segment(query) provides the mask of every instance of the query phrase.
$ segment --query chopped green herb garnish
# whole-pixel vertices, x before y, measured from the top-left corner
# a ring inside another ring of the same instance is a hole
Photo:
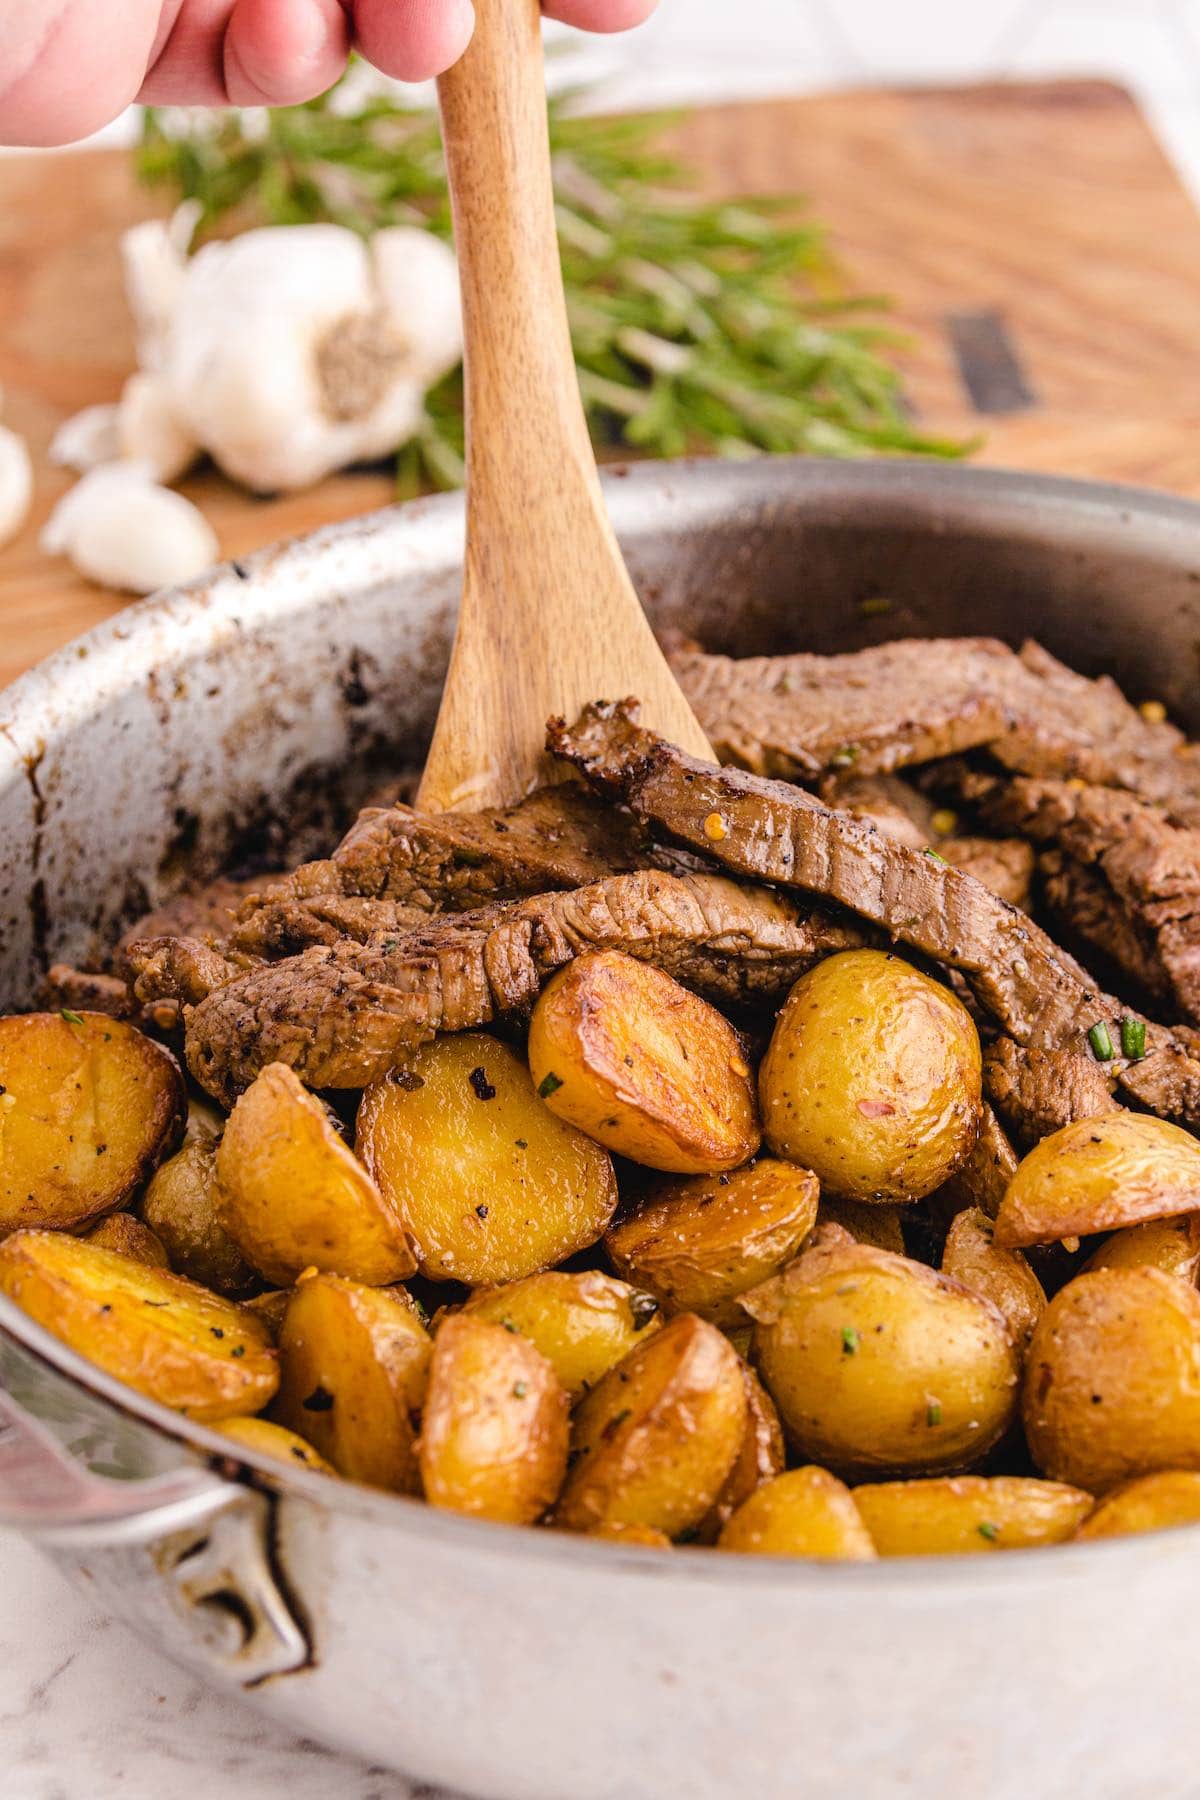
[[[860,751],[858,745],[850,744],[839,748],[831,758],[831,766],[835,768],[843,768],[852,766],[859,759]]]
[[[61,1009],[60,1015],[63,1020],[69,1024],[73,1025],[82,1026],[85,1024],[85,1020],[79,1013],[69,1009]]]
[[[518,1399],[522,1399],[527,1396],[528,1389],[527,1384],[523,1381],[517,1381],[512,1388],[512,1396]]]
[[[928,859],[943,866],[947,866],[947,860],[935,850],[930,847],[926,847],[923,853]]]
[[[1120,1030],[1122,1055],[1130,1060],[1141,1060],[1146,1054],[1146,1027],[1144,1021],[1128,1017],[1121,1019]]]
[[[537,1091],[539,1096],[544,1099],[548,1098],[563,1085],[562,1079],[552,1072],[548,1072],[540,1084]]]
[[[1111,1061],[1114,1057],[1114,1050],[1108,1027],[1103,1020],[1093,1025],[1088,1032],[1089,1043],[1096,1058],[1101,1061]]]
[[[989,1541],[995,1541],[999,1535],[1000,1527],[992,1521],[984,1521],[979,1524],[977,1529],[980,1536]]]
[[[942,1408],[940,1403],[932,1402],[927,1405],[926,1414],[927,1425],[932,1428],[940,1425],[942,1418]]]
[[[883,616],[891,613],[894,609],[894,602],[886,597],[878,596],[867,598],[860,602],[859,611],[863,617]]]
[[[245,1346],[240,1344],[233,1346],[230,1353],[233,1358],[240,1358],[244,1356],[245,1352]]]
[[[856,1354],[860,1343],[860,1334],[854,1327],[846,1326],[842,1328],[841,1337],[843,1353],[847,1355]]]
[[[382,953],[387,954],[394,952],[398,947],[399,940],[393,938],[384,941],[380,947]]]

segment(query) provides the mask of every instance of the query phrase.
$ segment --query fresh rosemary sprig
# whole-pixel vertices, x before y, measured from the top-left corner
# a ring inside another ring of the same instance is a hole
[[[897,374],[885,355],[899,340],[875,319],[886,302],[840,292],[822,228],[794,201],[767,199],[710,200],[698,194],[695,176],[661,149],[667,116],[597,117],[572,111],[571,95],[550,102],[560,248],[575,352],[590,428],[599,446],[658,456],[713,452],[732,457],[796,450],[840,457],[887,451],[955,456],[966,446],[922,435],[906,421]],[[265,113],[210,115],[147,110],[138,164],[142,178],[200,203],[203,224],[331,220],[364,233],[391,223],[418,224],[449,238],[451,222],[436,116],[375,95],[355,105],[348,89],[308,104]],[[401,491],[462,482],[462,372],[456,371],[428,393],[423,426],[399,457]]]

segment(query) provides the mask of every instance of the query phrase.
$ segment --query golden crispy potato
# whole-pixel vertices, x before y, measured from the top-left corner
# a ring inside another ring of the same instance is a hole
[[[94,1244],[54,1232],[25,1229],[0,1243],[0,1289],[50,1332],[110,1374],[149,1397],[203,1422],[257,1411],[271,1399],[280,1380],[276,1357],[263,1326],[244,1310],[189,1281]]]
[[[421,1429],[420,1466],[426,1500],[434,1506],[506,1523],[528,1524],[541,1517],[557,1497],[566,1470],[569,1436],[569,1401],[549,1362],[526,1338],[478,1316],[462,1313],[446,1319],[437,1333]]]
[[[169,1269],[170,1263],[164,1246],[153,1230],[130,1213],[118,1212],[109,1215],[84,1234],[85,1240],[124,1255],[153,1267]]]
[[[742,1373],[747,1403],[746,1422],[737,1454],[716,1500],[695,1531],[696,1542],[714,1543],[731,1516],[758,1487],[782,1472],[786,1465],[784,1438],[777,1410],[758,1378],[749,1367],[743,1366]]]
[[[432,1342],[411,1308],[386,1289],[371,1288],[327,1273],[301,1280],[291,1296],[280,1333],[281,1383],[272,1418],[307,1439],[343,1477],[406,1493],[418,1490],[417,1462],[412,1418],[423,1403],[432,1353]]]
[[[1026,1438],[1035,1463],[1048,1476],[1100,1493],[1131,1477],[1169,1469],[1200,1468],[1200,1293],[1157,1268],[1112,1268],[1079,1275],[1056,1294],[1035,1329],[1026,1363],[1023,1404]]]
[[[967,1157],[977,1136],[982,1106],[981,1052],[976,1028],[962,1003],[947,989],[895,955],[872,949],[833,954],[798,979],[779,1015],[758,1078],[766,1142],[775,1153],[815,1171],[823,1190],[852,1200],[908,1202],[920,1199],[941,1185]]]
[[[216,1160],[218,1137],[190,1128],[183,1147],[159,1167],[143,1196],[141,1216],[163,1244],[171,1264],[178,1272],[226,1296],[239,1299],[256,1292],[261,1280],[219,1221],[217,1214]]]
[[[337,1472],[305,1439],[287,1428],[258,1417],[241,1417],[223,1421],[220,1427],[223,1434],[252,1450],[290,1464],[296,1463],[313,1470],[332,1475]]]
[[[814,1175],[791,1164],[766,1158],[732,1173],[694,1177],[654,1187],[637,1212],[608,1229],[604,1244],[618,1272],[655,1295],[669,1312],[692,1311],[722,1326],[744,1325],[745,1317],[736,1297],[774,1273],[797,1250],[817,1219],[818,1184]]]
[[[906,1254],[901,1219],[901,1209],[895,1204],[861,1202],[824,1194],[820,1198],[817,1220],[819,1225],[834,1224],[846,1231],[855,1241],[872,1245],[899,1255]]]
[[[1155,1267],[1195,1285],[1200,1275],[1200,1212],[1125,1227],[1107,1238],[1084,1264],[1084,1271],[1106,1268]]]
[[[661,970],[616,951],[585,952],[554,977],[535,1005],[527,1044],[534,1085],[552,1111],[588,1133],[612,1151],[651,1168],[682,1174],[713,1173],[738,1167],[756,1153],[761,1137],[752,1080],[739,1037],[722,1015]]]
[[[329,1271],[369,1285],[386,1285],[415,1272],[416,1262],[399,1216],[334,1128],[322,1102],[303,1087],[290,1067],[277,1063],[266,1066],[237,1101],[216,1153],[216,1207],[218,1220],[252,1266],[269,1282],[286,1284],[307,1268]]]
[[[715,1503],[741,1445],[748,1411],[741,1364],[729,1343],[716,1328],[692,1314],[681,1314],[619,1364],[586,1396],[576,1411],[572,1439],[572,1465],[556,1512],[556,1522],[566,1528],[589,1532],[608,1522],[650,1526],[674,1538],[696,1527]]]
[[[475,1293],[463,1310],[522,1334],[544,1355],[572,1400],[583,1394],[663,1322],[658,1302],[653,1296],[596,1271],[576,1273],[554,1270]]]
[[[526,1067],[508,1046],[481,1033],[465,1033],[441,1038],[413,1052],[402,1069],[375,1081],[364,1093],[358,1115],[358,1148],[385,1198],[402,1219],[419,1258],[422,1273],[435,1280],[459,1279],[475,1286],[512,1281],[546,1268],[599,1240],[618,1201],[616,1181],[609,1155],[584,1133],[554,1117],[538,1099]]]
[[[856,1486],[853,1497],[880,1556],[960,1554],[1031,1547],[1063,1542],[1070,1538],[1094,1505],[1090,1494],[1065,1484],[1028,1478],[957,1476]]]
[[[1200,1523],[1200,1473],[1188,1470],[1168,1470],[1135,1479],[1118,1487],[1104,1497],[1077,1530],[1076,1540],[1086,1540],[1134,1534]]]
[[[1182,1128],[1153,1116],[1120,1111],[1092,1119],[1076,1120],[1045,1137],[1023,1159],[1007,1189],[996,1218],[996,1243],[1011,1247],[1055,1242],[1200,1209],[1200,1143]]]
[[[955,1216],[946,1237],[941,1266],[943,1273],[990,1300],[1006,1319],[1015,1344],[1024,1355],[1033,1329],[1047,1304],[1044,1288],[1020,1251],[1005,1249],[995,1244],[993,1222],[982,1209],[971,1207]]]
[[[586,1534],[590,1538],[649,1548],[664,1549],[673,1549],[672,1541],[666,1534],[652,1527],[607,1521]]]
[[[809,1465],[777,1476],[760,1486],[732,1516],[719,1536],[719,1550],[765,1555],[793,1556],[833,1560],[872,1560],[877,1553],[849,1489],[825,1469]]]
[[[185,1093],[181,1072],[171,1054],[130,1025],[103,1014],[66,1012],[0,1017],[0,1236],[24,1226],[75,1230],[121,1205],[148,1177],[184,1129]]]
[[[882,1470],[917,1473],[961,1466],[978,1460],[1001,1437],[1013,1415],[1017,1398],[1018,1356],[1004,1318],[990,1301],[920,1263],[868,1246],[825,1237],[823,1230],[785,1271],[743,1300],[756,1320],[753,1354],[760,1374],[779,1411],[788,1437],[800,1455],[849,1473]]]

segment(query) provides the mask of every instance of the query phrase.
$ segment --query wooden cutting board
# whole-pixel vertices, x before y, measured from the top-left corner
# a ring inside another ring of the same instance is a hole
[[[698,110],[678,128],[679,148],[703,169],[713,192],[805,192],[831,227],[851,285],[894,297],[897,322],[914,335],[899,357],[914,416],[928,430],[985,435],[979,461],[1134,481],[1200,495],[1200,218],[1129,94],[1105,82],[1075,82],[851,94]],[[107,152],[0,159],[0,374],[5,420],[27,435],[38,465],[37,508],[29,529],[0,553],[0,683],[124,604],[37,551],[37,527],[69,478],[49,467],[44,452],[57,423],[82,405],[115,398],[134,361],[116,241],[123,227],[156,211],[156,200],[137,187],[127,155]],[[227,556],[388,502],[392,489],[385,473],[342,475],[303,495],[268,501],[250,500],[212,472],[185,484],[212,520]]]

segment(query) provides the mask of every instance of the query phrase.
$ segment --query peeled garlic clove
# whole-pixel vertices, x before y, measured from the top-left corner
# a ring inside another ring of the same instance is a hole
[[[33,481],[32,467],[25,441],[9,428],[0,427],[0,544],[6,543],[20,530],[28,515],[32,499]]]
[[[152,373],[138,373],[128,378],[117,410],[116,433],[118,453],[121,457],[146,464],[158,482],[171,483],[186,473],[197,459],[199,447],[176,413],[168,385],[161,377]]]
[[[199,510],[184,497],[153,482],[146,464],[116,463],[95,470],[85,476],[58,504],[42,531],[41,547],[49,553],[66,555],[81,573],[103,586],[145,594],[192,579],[218,559],[219,547],[215,534]]]
[[[117,435],[117,406],[112,404],[90,406],[71,416],[60,425],[50,444],[49,455],[51,462],[82,474],[116,459],[120,453]]]
[[[403,375],[426,388],[446,373],[461,359],[463,344],[460,285],[456,260],[452,248],[423,228],[391,227],[376,232],[369,245],[377,292],[386,317],[407,346]]]

